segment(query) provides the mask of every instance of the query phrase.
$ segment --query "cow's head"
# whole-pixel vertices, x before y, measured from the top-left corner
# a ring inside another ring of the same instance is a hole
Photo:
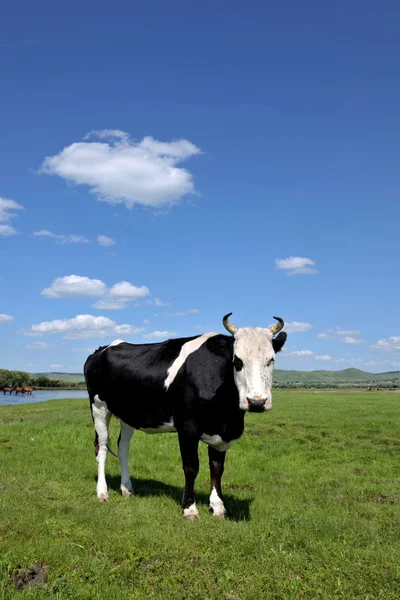
[[[273,317],[279,322],[267,328],[252,327],[238,328],[229,321],[230,313],[223,318],[223,326],[234,336],[233,356],[234,380],[239,393],[239,404],[241,409],[257,412],[263,412],[272,408],[272,378],[276,353],[280,351],[286,340],[287,336],[286,332],[280,332],[284,325],[284,321],[278,317]]]

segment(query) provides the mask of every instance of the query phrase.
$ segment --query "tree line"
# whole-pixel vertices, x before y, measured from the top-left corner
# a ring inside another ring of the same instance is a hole
[[[61,380],[50,379],[44,375],[35,376],[26,372],[0,369],[0,388],[11,386],[11,387],[18,386],[29,386],[39,388],[52,388],[85,389],[85,385],[84,381],[80,382],[68,382]]]

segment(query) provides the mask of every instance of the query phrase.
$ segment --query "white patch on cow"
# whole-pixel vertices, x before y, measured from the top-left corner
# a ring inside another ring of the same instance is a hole
[[[192,353],[199,349],[210,337],[217,335],[216,333],[210,332],[211,333],[206,333],[200,336],[195,339],[185,343],[181,348],[179,356],[175,360],[171,366],[168,370],[166,379],[164,383],[164,387],[168,390],[168,389],[174,380],[180,369],[185,362],[188,356]]]
[[[193,503],[189,508],[185,508],[183,512],[183,516],[187,519],[191,520],[198,519],[200,516],[197,508],[195,503]]]
[[[213,435],[203,434],[200,439],[201,441],[221,452],[223,452],[230,448],[234,440],[227,442],[223,441],[219,435]]]
[[[112,342],[105,348],[101,351],[103,352],[109,348],[115,346],[119,345],[120,344],[125,342],[122,340],[117,339]]]
[[[240,408],[244,410],[248,410],[248,404],[246,399],[261,400],[269,401],[265,405],[265,410],[270,410],[272,407],[272,382],[275,354],[272,344],[273,333],[268,329],[262,328],[239,328],[234,335],[234,355],[242,361],[244,367],[240,370],[234,369],[234,380],[239,393],[239,400]]]
[[[140,428],[140,431],[142,431],[149,434],[159,433],[176,432],[176,429],[172,418],[169,422],[166,422],[155,428]]]
[[[215,517],[222,517],[226,514],[226,510],[222,501],[217,492],[215,487],[213,487],[209,500],[209,506],[211,510],[212,510]]]
[[[107,408],[106,402],[101,401],[98,395],[95,395],[92,405],[92,412],[95,428],[98,438],[99,451],[97,457],[98,467],[97,492],[97,497],[99,501],[105,501],[109,499],[105,474],[105,465],[107,456],[108,444],[108,428],[111,416],[111,412]]]
[[[128,461],[130,444],[134,429],[122,421],[120,421],[121,426],[119,443],[118,448],[118,455],[120,463],[121,473],[121,484],[120,488],[123,497],[129,497],[134,495],[134,491],[132,485],[129,470],[129,466]]]

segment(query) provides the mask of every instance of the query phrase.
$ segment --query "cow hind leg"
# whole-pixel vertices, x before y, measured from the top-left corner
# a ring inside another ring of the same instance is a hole
[[[209,501],[209,507],[215,517],[224,517],[226,513],[224,505],[221,485],[221,481],[224,470],[224,465],[226,452],[220,452],[213,447],[209,446],[208,450],[210,471],[210,485],[211,491]]]
[[[111,416],[111,412],[107,409],[107,405],[96,395],[92,404],[92,414],[96,433],[95,440],[95,447],[96,459],[98,464],[97,495],[99,502],[103,502],[107,501],[109,497],[105,475],[105,468],[108,446],[108,428]]]
[[[191,520],[198,519],[200,515],[196,506],[195,500],[194,485],[199,469],[198,447],[199,439],[193,436],[188,436],[183,434],[179,434],[179,441],[182,460],[182,464],[185,476],[185,486],[181,506],[183,509],[183,515],[186,519]]]
[[[134,430],[133,428],[121,421],[121,428],[118,443],[118,455],[120,463],[121,473],[121,485],[120,487],[122,496],[127,497],[134,496],[134,492],[129,471],[128,459],[129,455],[129,449],[131,440]]]

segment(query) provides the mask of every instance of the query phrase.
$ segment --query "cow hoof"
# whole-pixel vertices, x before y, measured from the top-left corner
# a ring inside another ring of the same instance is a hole
[[[184,515],[184,517],[186,520],[193,521],[197,520],[201,517],[200,516],[199,514],[190,514],[188,515]]]
[[[121,488],[120,488],[122,496],[125,498],[134,497],[135,495],[134,490],[131,488],[129,488],[126,486],[121,485]]]
[[[188,520],[195,520],[200,518],[200,517],[199,513],[195,504],[193,504],[189,507],[184,509],[183,514],[184,518]]]
[[[97,499],[98,499],[98,502],[102,503],[107,502],[109,498],[108,494],[103,493],[99,495]]]

